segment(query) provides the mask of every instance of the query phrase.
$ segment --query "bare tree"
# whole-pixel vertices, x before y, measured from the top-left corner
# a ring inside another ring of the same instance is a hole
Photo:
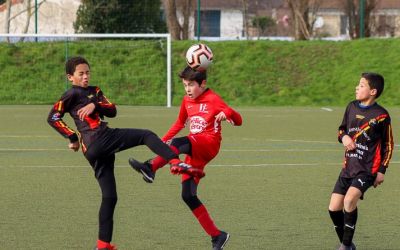
[[[286,4],[287,3],[291,11],[292,19],[292,23],[294,31],[294,36],[296,40],[307,40],[312,37],[314,24],[316,20],[316,15],[319,8],[321,4],[321,0],[286,0]]]
[[[6,15],[4,25],[5,23],[4,29],[6,34],[8,34],[10,29],[10,25],[11,19],[10,21],[11,11],[11,4],[12,6],[11,1],[13,0],[6,0]],[[7,36],[7,42],[9,42],[9,38]]]
[[[10,31],[10,25],[12,20],[25,13],[26,13],[26,20],[22,33],[27,33],[29,28],[31,18],[34,13],[33,8],[34,10],[35,6],[32,6],[32,0],[27,0],[23,1],[24,8],[19,12],[12,16],[11,15],[12,0],[6,0],[6,8],[7,14],[6,12],[5,27],[5,32],[7,35]],[[43,4],[48,0],[42,0],[38,5],[38,10],[42,4]],[[20,41],[22,41],[25,39],[21,36]],[[6,40],[9,42],[9,39]]]
[[[349,27],[349,34],[352,40],[360,37],[360,11],[359,0],[345,0],[342,7],[348,19]],[[364,21],[363,25],[365,37],[371,37],[371,30],[373,23],[371,16],[372,13],[375,9],[377,5],[379,0],[365,0],[364,13]]]
[[[177,40],[181,40],[188,39],[189,35],[189,20],[191,16],[193,4],[193,0],[183,0],[179,1],[179,8],[177,8],[176,0],[162,0],[165,12],[168,29],[171,34],[172,39]],[[178,17],[178,11],[183,15],[183,21],[181,26]]]
[[[29,28],[30,22],[30,21],[32,14],[31,1],[29,0],[28,1],[24,1],[26,12],[26,21],[25,26],[23,30],[23,33],[27,33]],[[22,36],[21,40],[22,42],[24,38]]]

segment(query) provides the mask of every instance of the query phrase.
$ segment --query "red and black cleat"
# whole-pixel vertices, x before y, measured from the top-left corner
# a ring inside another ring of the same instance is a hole
[[[97,246],[93,249],[96,250],[117,250],[117,247],[114,245],[107,242],[106,242],[99,240],[97,242]]]
[[[171,173],[175,175],[187,174],[192,176],[194,177],[201,178],[205,176],[205,174],[203,170],[202,169],[194,168],[190,165],[183,162],[177,159],[174,159],[169,162],[171,167],[170,168]]]

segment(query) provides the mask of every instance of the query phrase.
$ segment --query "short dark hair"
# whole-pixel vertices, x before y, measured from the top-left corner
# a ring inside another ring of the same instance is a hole
[[[89,67],[90,69],[90,66],[87,60],[84,58],[80,56],[75,56],[77,57],[72,57],[68,59],[65,65],[65,68],[66,74],[73,75],[76,69],[76,66],[80,64],[87,64]]]
[[[206,71],[197,71],[193,69],[189,66],[186,66],[185,69],[180,72],[179,77],[186,80],[193,81],[193,80],[197,82],[200,85],[203,81],[207,79],[207,75]]]
[[[361,74],[361,77],[366,79],[371,89],[376,89],[377,91],[376,97],[374,98],[378,98],[380,96],[384,89],[384,77],[381,75],[377,73],[369,72],[365,72]]]

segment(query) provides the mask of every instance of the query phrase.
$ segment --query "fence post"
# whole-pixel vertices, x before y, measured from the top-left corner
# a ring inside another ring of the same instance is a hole
[[[35,34],[38,34],[38,13],[37,0],[35,0]],[[35,39],[36,43],[38,40],[38,39],[36,36]]]
[[[360,38],[364,38],[364,23],[365,7],[365,0],[360,0],[359,5],[360,24],[360,35],[359,33]]]
[[[200,41],[200,10],[201,0],[197,0],[197,40]]]

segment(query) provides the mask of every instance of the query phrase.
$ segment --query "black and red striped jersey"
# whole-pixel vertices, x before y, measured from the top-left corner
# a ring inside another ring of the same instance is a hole
[[[63,136],[70,139],[71,143],[77,141],[78,139],[77,133],[65,123],[62,119],[65,113],[69,113],[73,119],[82,139],[82,146],[83,152],[91,144],[102,131],[106,129],[107,123],[103,121],[104,116],[109,117],[115,117],[117,112],[115,104],[111,103],[103,94],[99,87],[93,86],[89,86],[86,88],[74,85],[73,85],[71,89],[67,90],[62,96],[54,105],[50,111],[47,119],[49,124]],[[80,120],[78,114],[78,110],[90,103],[95,104],[95,111],[90,115],[85,117],[84,120]]]
[[[394,145],[393,140],[391,124],[391,119],[386,109],[376,103],[367,107],[361,105],[359,101],[353,101],[348,104],[342,122],[339,128],[338,139],[341,143],[343,136],[347,135],[351,137],[356,145],[356,149],[351,151],[346,151],[344,165],[340,175],[347,178],[352,178],[360,174],[365,174],[374,175],[378,172],[385,173],[392,155]]]

